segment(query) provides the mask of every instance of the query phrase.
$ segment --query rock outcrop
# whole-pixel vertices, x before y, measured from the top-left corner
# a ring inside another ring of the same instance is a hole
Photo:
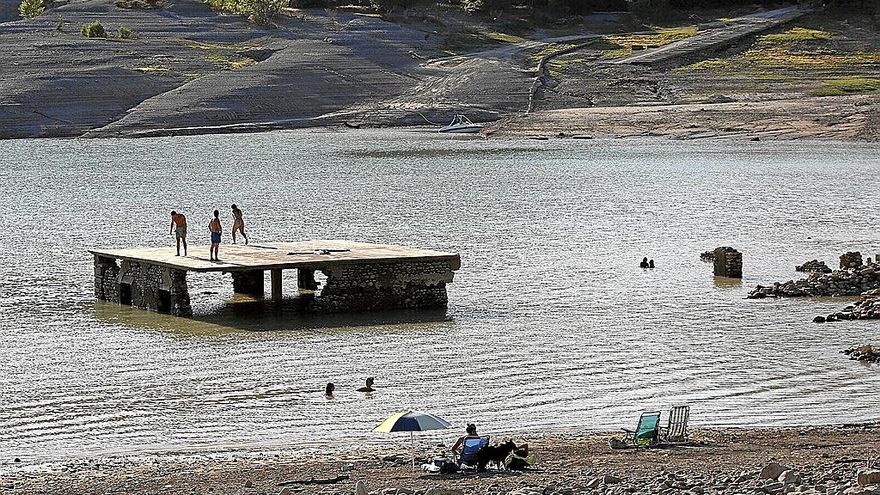
[[[758,286],[749,293],[747,297],[751,299],[770,297],[803,297],[826,296],[836,297],[845,296],[858,296],[865,292],[880,288],[880,266],[875,263],[871,263],[857,268],[851,268],[833,271],[829,273],[813,273],[806,278],[796,281],[790,280],[783,283],[777,282],[770,286]]]
[[[795,267],[795,270],[800,272],[817,273],[831,273],[832,269],[827,266],[825,262],[814,259],[815,260],[808,261],[802,264]]]
[[[871,345],[862,345],[847,349],[841,352],[849,356],[851,360],[855,360],[871,362],[880,362],[880,347],[876,347]],[[876,483],[880,483],[879,479]]]

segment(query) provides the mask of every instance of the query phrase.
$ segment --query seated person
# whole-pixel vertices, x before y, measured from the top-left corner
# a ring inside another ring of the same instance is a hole
[[[473,438],[479,439],[480,438],[477,432],[475,424],[467,424],[466,431],[467,435],[460,437],[451,449],[454,454],[460,455],[464,448],[464,444],[466,439]]]

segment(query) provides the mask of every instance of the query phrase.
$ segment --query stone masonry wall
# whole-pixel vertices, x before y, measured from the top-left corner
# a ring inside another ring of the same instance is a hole
[[[736,278],[742,278],[742,254],[736,250],[730,247],[720,247],[713,250],[714,258],[714,274],[718,276]]]
[[[128,304],[139,308],[169,313],[176,316],[192,316],[192,311],[188,291],[185,271],[149,264],[144,264],[125,260],[118,266],[116,259],[95,256],[95,297],[109,302]]]
[[[399,261],[387,263],[336,265],[321,270],[326,274],[327,279],[318,296],[308,303],[306,310],[313,312],[348,312],[405,309],[445,309],[448,302],[445,284],[452,282],[454,273],[447,261]]]
[[[118,280],[120,268],[115,259],[95,256],[94,267],[95,274],[94,291],[97,299],[115,303],[119,303],[119,282]]]
[[[233,283],[233,289],[235,293],[243,294],[247,294],[255,296],[263,296],[265,291],[264,274],[264,270],[251,270],[249,271],[237,271],[231,272]]]

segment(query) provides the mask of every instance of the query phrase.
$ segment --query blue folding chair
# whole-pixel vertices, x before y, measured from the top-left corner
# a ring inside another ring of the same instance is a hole
[[[463,443],[461,454],[458,457],[456,462],[460,468],[465,466],[476,469],[477,463],[477,453],[489,444],[490,437],[486,436],[487,437],[471,438],[466,438]]]

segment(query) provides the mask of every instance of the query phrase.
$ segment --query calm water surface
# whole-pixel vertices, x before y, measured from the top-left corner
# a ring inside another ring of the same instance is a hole
[[[785,425],[853,422],[880,418],[880,367],[853,363],[837,352],[854,343],[880,341],[880,322],[810,323],[812,316],[844,307],[845,300],[743,300],[753,285],[798,277],[793,266],[814,257],[834,265],[841,252],[880,253],[880,161],[877,145],[821,143],[681,143],[661,141],[461,141],[413,131],[300,132],[131,140],[29,140],[0,142],[0,193],[3,199],[0,260],[0,467],[16,456],[32,461],[153,451],[285,448],[293,444],[341,446],[388,441],[368,431],[390,411],[412,407],[434,412],[458,424],[473,420],[486,432],[562,429],[613,429],[633,423],[638,411],[690,403],[693,423],[701,425]],[[232,301],[230,276],[198,275],[189,279],[197,317],[187,320],[94,302],[90,247],[170,245],[168,211],[173,208],[189,215],[191,243],[205,243],[210,210],[220,208],[228,225],[231,202],[242,207],[253,242],[331,238],[404,244],[460,252],[464,265],[449,288],[450,307],[446,313],[393,313],[355,317],[301,318],[287,313],[253,314]],[[743,283],[715,280],[699,252],[728,244],[745,252]],[[355,392],[366,376],[375,376],[379,392],[369,399]],[[321,391],[328,380],[337,383],[337,399],[328,402]],[[657,260],[653,272],[637,268],[642,255]]]

